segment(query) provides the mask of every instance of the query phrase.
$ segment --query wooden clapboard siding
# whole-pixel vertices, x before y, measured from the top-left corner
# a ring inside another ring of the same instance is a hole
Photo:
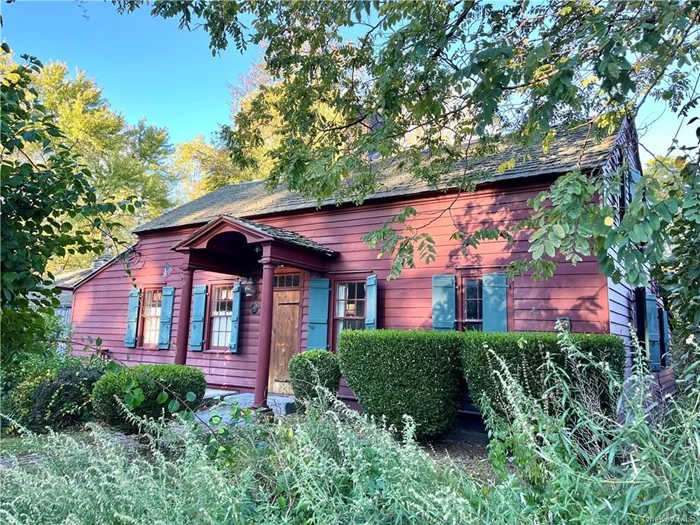
[[[332,285],[341,280],[364,281],[371,272],[378,276],[378,328],[431,329],[431,312],[432,276],[474,267],[494,272],[527,252],[528,245],[523,236],[511,246],[506,241],[489,241],[463,255],[457,242],[450,239],[456,223],[469,231],[485,227],[507,227],[527,216],[527,201],[547,187],[546,182],[509,182],[488,186],[475,193],[458,195],[438,193],[409,199],[377,202],[358,207],[346,206],[249,218],[271,225],[288,229],[312,239],[339,253],[329,264],[327,275]],[[119,264],[111,265],[76,289],[74,315],[76,338],[99,337],[115,357],[128,363],[173,362],[182,288],[181,255],[171,250],[172,246],[197,228],[190,227],[142,234],[134,249],[132,272],[138,286],[172,286],[176,287],[170,350],[126,349],[123,344],[130,279]],[[607,283],[593,257],[575,266],[561,262],[554,278],[538,283],[526,276],[516,278],[509,290],[509,329],[518,331],[553,330],[557,316],[571,317],[574,331],[609,333]],[[411,223],[414,227],[433,220],[428,230],[436,241],[436,261],[428,265],[418,260],[415,269],[406,269],[398,280],[386,281],[392,263],[387,257],[377,259],[378,249],[369,250],[362,240],[363,236],[380,227],[406,205],[412,205],[420,214]],[[188,351],[187,362],[205,371],[209,385],[248,391],[254,387],[260,313],[251,313],[251,304],[261,299],[242,297],[238,353],[207,350],[200,352]],[[309,274],[302,273],[300,349],[306,348],[309,307]],[[231,283],[239,277],[196,271],[193,285]],[[162,279],[163,266],[166,262],[174,268],[167,280]],[[439,214],[454,201],[451,214]],[[333,305],[330,305],[329,329],[333,326]],[[349,389],[344,385],[340,394],[351,397]],[[329,330],[329,341],[333,342],[333,334]]]

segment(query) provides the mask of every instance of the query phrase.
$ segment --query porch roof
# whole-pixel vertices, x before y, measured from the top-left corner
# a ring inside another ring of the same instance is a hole
[[[203,248],[210,239],[224,231],[236,231],[246,236],[248,242],[257,243],[268,241],[278,241],[296,248],[299,248],[329,257],[335,254],[333,250],[295,232],[288,230],[260,223],[252,220],[235,217],[220,215],[174,245],[172,249],[176,251],[188,251],[192,249]]]

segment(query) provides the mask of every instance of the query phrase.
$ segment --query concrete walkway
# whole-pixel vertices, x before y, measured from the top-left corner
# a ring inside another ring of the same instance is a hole
[[[217,415],[222,418],[222,422],[227,423],[230,421],[229,407],[235,403],[242,408],[249,408],[253,406],[254,396],[252,393],[239,393],[221,390],[208,389],[205,393],[204,399],[219,399],[221,402],[209,409],[197,411],[197,415],[205,421],[209,421],[212,416]],[[296,412],[296,407],[294,399],[288,396],[270,394],[267,399],[267,402],[274,415],[279,416],[289,415]]]

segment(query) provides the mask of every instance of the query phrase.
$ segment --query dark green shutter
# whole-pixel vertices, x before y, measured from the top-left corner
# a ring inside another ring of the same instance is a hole
[[[660,358],[661,350],[659,323],[656,296],[655,294],[646,294],[646,341],[649,357],[651,371],[659,371],[661,368],[661,362]]]
[[[328,321],[329,307],[330,283],[329,279],[310,279],[309,308],[309,313],[307,343],[307,349],[328,349]]]
[[[504,273],[492,273],[483,275],[482,279],[483,299],[483,331],[488,332],[508,332],[507,315],[507,281]]]
[[[238,341],[239,327],[241,304],[241,282],[237,282],[233,284],[232,307],[232,312],[231,329],[229,349],[231,353],[238,353]]]
[[[194,287],[192,316],[190,337],[190,341],[189,345],[191,350],[196,351],[202,351],[204,344],[204,329],[206,313],[206,309],[207,285],[198,285]]]
[[[668,315],[667,311],[663,309],[659,309],[661,320],[660,326],[661,330],[662,352],[662,364],[666,366],[670,365],[670,356],[671,358],[670,349],[670,331],[668,319]]]
[[[371,330],[377,328],[377,275],[371,275],[366,278],[366,310],[365,329]]]
[[[456,279],[454,275],[433,275],[432,280],[432,325],[434,330],[454,330],[456,317],[455,313],[456,301]]]
[[[136,288],[132,288],[129,294],[127,320],[126,332],[124,342],[126,348],[135,348],[137,344],[137,333],[139,316],[140,298],[140,290]]]
[[[158,349],[165,350],[169,349],[170,345],[171,328],[172,324],[172,318],[174,303],[175,287],[164,287],[162,290],[162,295],[161,312],[159,332]]]

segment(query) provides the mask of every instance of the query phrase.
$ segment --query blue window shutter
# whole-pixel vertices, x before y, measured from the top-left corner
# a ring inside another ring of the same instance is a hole
[[[646,293],[646,340],[650,363],[651,371],[657,371],[661,370],[661,362],[660,358],[661,352],[661,341],[657,306],[656,295]]]
[[[366,278],[366,310],[365,329],[371,330],[377,328],[377,275],[371,275]]]
[[[126,332],[124,342],[126,348],[135,348],[137,344],[137,333],[139,317],[140,299],[140,290],[136,288],[132,288],[129,294]]]
[[[230,353],[238,353],[238,344],[239,326],[241,306],[241,285],[240,281],[233,284],[232,303],[232,309],[231,330],[229,347]]]
[[[310,279],[309,310],[307,345],[307,349],[328,349],[328,319],[329,309],[330,283],[329,279]]]
[[[660,327],[662,332],[661,334],[663,362],[666,366],[670,365],[670,356],[671,358],[670,349],[670,331],[668,319],[668,315],[667,311],[663,309],[659,309],[659,312],[661,319]]]
[[[483,332],[508,332],[507,297],[507,281],[504,273],[492,273],[490,274],[484,274],[482,278],[483,300]]]
[[[191,326],[190,337],[190,349],[194,351],[202,351],[204,344],[204,328],[206,313],[206,309],[207,285],[198,285],[194,287],[193,300],[193,306]]]
[[[434,330],[454,330],[456,317],[455,313],[456,301],[456,277],[453,275],[433,275],[432,280],[432,325]]]
[[[162,298],[160,324],[159,330],[158,349],[167,350],[170,346],[170,338],[171,334],[172,318],[174,303],[175,287],[164,287],[162,290]]]

